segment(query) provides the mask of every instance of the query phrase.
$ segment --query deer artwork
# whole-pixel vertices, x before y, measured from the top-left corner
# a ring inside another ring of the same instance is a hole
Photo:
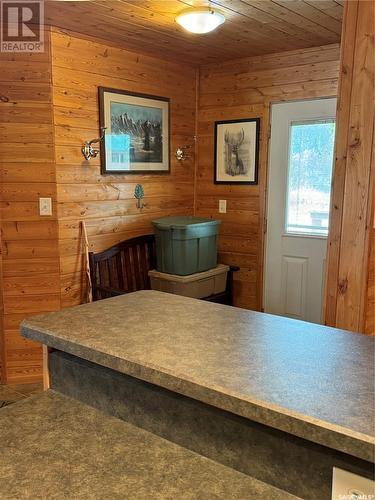
[[[244,141],[245,137],[244,131],[242,128],[241,131],[236,134],[231,134],[227,131],[225,132],[224,139],[226,146],[226,173],[231,176],[242,175],[246,173],[245,168],[243,162],[239,157],[239,149]]]

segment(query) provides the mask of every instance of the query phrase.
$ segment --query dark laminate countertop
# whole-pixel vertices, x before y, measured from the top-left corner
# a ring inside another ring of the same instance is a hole
[[[256,498],[271,500],[295,499],[298,498],[215,462],[136,427],[100,412],[70,398],[49,391],[0,410],[0,499],[126,499],[152,500],[185,499],[225,499],[242,500]]]
[[[29,319],[23,322],[22,333],[26,337],[210,404],[248,418],[367,460],[374,460],[374,339],[368,337],[318,325],[153,291],[142,291]]]

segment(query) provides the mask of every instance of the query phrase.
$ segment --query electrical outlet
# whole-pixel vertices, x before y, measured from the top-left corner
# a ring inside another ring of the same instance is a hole
[[[227,200],[219,200],[219,213],[226,213],[227,211]]]
[[[39,198],[39,215],[42,216],[51,216],[52,214],[52,199],[50,198]]]
[[[333,470],[332,500],[351,500],[374,499],[375,484],[374,481],[362,477],[347,471],[334,467]]]

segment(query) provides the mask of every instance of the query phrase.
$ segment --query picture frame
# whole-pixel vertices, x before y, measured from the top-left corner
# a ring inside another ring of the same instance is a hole
[[[101,174],[170,174],[170,134],[169,129],[170,119],[169,98],[104,87],[99,87],[98,91],[99,97],[99,119],[100,129],[103,133],[101,152]]]
[[[258,184],[259,156],[260,126],[260,118],[250,118],[244,119],[217,121],[215,123],[214,167],[214,184],[223,184],[254,185]]]

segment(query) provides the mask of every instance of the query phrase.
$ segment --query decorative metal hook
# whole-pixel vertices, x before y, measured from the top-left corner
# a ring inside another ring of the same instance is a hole
[[[105,133],[106,127],[100,127],[100,132],[101,134],[99,138],[88,141],[85,142],[81,149],[83,155],[85,159],[85,160],[89,161],[91,158],[95,158],[100,153],[100,149],[96,148],[93,147],[93,144],[100,143],[104,140]]]
[[[143,203],[144,193],[144,189],[142,185],[141,184],[137,184],[135,187],[134,196],[136,199],[136,205],[138,209],[143,209],[145,206],[144,201]]]

